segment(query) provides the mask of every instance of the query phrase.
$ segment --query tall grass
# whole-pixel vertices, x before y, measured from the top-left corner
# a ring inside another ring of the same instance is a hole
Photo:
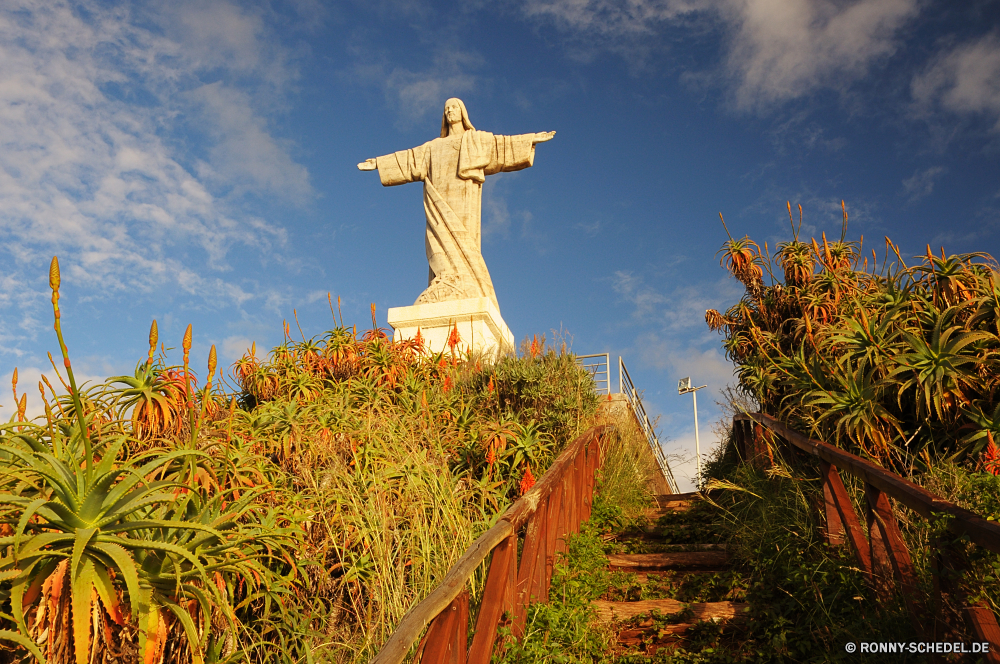
[[[711,494],[725,526],[736,569],[745,576],[746,600],[750,606],[749,620],[737,653],[729,651],[705,661],[804,662],[848,661],[853,657],[844,650],[847,642],[874,641],[913,641],[925,638],[915,632],[899,595],[881,594],[871,587],[846,547],[830,548],[822,538],[820,506],[823,494],[817,470],[804,459],[791,468],[779,456],[774,467],[766,472],[740,463],[730,444],[727,454],[725,447],[705,466],[709,489],[723,488]]]
[[[824,540],[823,492],[818,464],[809,456],[793,451],[775,457],[775,465],[766,471],[741,463],[729,430],[723,444],[705,468],[713,494],[730,533],[729,545],[740,568],[749,576],[747,598],[752,610],[745,654],[753,654],[757,661],[847,661],[852,657],[843,650],[846,642],[927,640],[929,635],[916,632],[900,594],[896,592],[891,570],[883,569],[873,586],[847,546],[831,547]],[[940,614],[945,631],[936,633],[935,639],[969,640],[957,595],[939,596],[935,590],[933,557],[944,543],[969,563],[969,569],[954,580],[969,599],[987,601],[996,611],[1000,604],[1000,557],[948,533],[944,520],[928,521],[898,504],[893,509],[912,560],[922,605]],[[990,519],[1000,518],[1000,479],[988,473],[972,472],[956,463],[938,462],[918,478],[926,489]],[[865,529],[864,507],[866,499],[862,480],[842,473],[845,485]],[[926,629],[934,627],[928,615]]]
[[[602,408],[600,416],[600,422],[615,425],[614,433],[606,437],[602,446],[603,460],[591,520],[602,528],[619,530],[637,522],[645,509],[653,503],[653,486],[661,471],[644,434],[626,405],[613,408]]]

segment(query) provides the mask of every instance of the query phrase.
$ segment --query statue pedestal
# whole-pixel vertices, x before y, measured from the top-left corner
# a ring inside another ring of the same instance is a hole
[[[433,354],[448,349],[447,342],[452,328],[457,326],[460,339],[459,349],[472,347],[474,351],[490,354],[504,354],[515,350],[515,340],[492,300],[484,297],[448,301],[388,309],[388,322],[394,329],[394,340],[415,338],[418,328],[426,346]]]

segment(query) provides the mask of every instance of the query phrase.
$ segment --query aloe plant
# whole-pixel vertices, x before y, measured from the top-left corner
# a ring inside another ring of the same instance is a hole
[[[259,606],[262,585],[268,598],[286,591],[281,573],[296,569],[294,558],[283,553],[282,544],[290,531],[278,525],[259,502],[259,492],[230,486],[216,491],[209,497],[185,481],[188,469],[211,464],[213,473],[242,477],[237,467],[197,449],[153,450],[137,455],[129,453],[130,430],[108,435],[113,427],[97,425],[105,411],[91,407],[77,386],[60,324],[58,260],[53,259],[50,274],[57,334],[69,382],[66,408],[57,402],[61,416],[57,418],[46,402],[47,427],[18,422],[0,428],[0,518],[5,535],[0,538],[0,589],[9,599],[10,615],[5,616],[17,630],[0,629],[0,636],[29,650],[39,661],[91,662],[98,647],[113,647],[109,640],[129,641],[133,633],[147,662],[160,658],[171,628],[183,633],[192,662],[204,662],[204,652],[232,654],[237,645],[239,599]],[[149,361],[116,397],[120,406],[156,405],[156,376]],[[64,634],[63,625],[71,625],[70,635]]]
[[[754,251],[749,237],[735,243],[726,230],[728,240],[723,244],[724,263],[746,287],[746,294],[723,314],[711,309],[705,314],[708,326],[724,335],[723,348],[734,363],[741,390],[759,403],[760,408],[835,442],[900,469],[913,466],[907,461],[919,453],[947,455],[976,465],[992,423],[985,413],[994,413],[1000,405],[1000,337],[1000,291],[997,262],[985,253],[935,256],[929,249],[910,266],[888,237],[882,261],[863,257],[862,242],[817,240],[801,241],[793,224],[793,240],[780,244],[773,258]],[[759,260],[763,271],[772,276],[769,285],[747,283],[745,263]],[[774,278],[770,260],[783,268],[785,284]]]

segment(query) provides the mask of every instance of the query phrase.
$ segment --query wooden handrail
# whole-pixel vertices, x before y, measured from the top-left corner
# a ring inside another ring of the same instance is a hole
[[[1000,553],[1000,523],[988,521],[977,515],[937,496],[916,484],[869,461],[827,443],[804,436],[773,417],[761,413],[737,414],[734,420],[755,422],[770,429],[795,446],[863,480],[902,503],[926,519],[932,519],[934,514],[947,514],[953,517],[948,523],[948,530],[956,534],[966,535],[975,543],[996,553]]]
[[[490,553],[502,543],[513,539],[515,544],[513,553],[516,560],[516,534],[536,513],[541,505],[546,505],[551,494],[558,488],[561,496],[567,486],[576,498],[585,500],[584,510],[589,514],[589,493],[593,488],[593,473],[597,468],[597,463],[588,452],[607,433],[614,429],[614,425],[602,425],[593,428],[577,438],[562,452],[534,486],[504,512],[496,523],[473,543],[449,571],[440,585],[407,612],[370,664],[399,664],[427,625],[443,614],[447,608],[457,606],[456,602],[469,580]],[[536,535],[536,539],[546,539],[541,544],[544,554],[555,539],[543,533]],[[562,519],[561,512],[554,515],[571,530],[578,527],[571,518]],[[576,500],[562,500],[575,506]],[[543,524],[554,530],[557,524]],[[542,584],[547,588],[548,580],[547,575]],[[581,516],[574,506],[574,516]],[[583,467],[578,461],[583,455]],[[467,615],[468,607],[467,600],[464,605]],[[489,652],[483,660],[489,662]],[[505,589],[500,587],[497,591],[503,593]],[[465,638],[464,632],[461,637],[462,644]],[[461,661],[466,661],[463,651]]]
[[[763,427],[769,429],[795,447],[819,458],[823,485],[827,543],[834,546],[850,543],[859,564],[877,589],[885,589],[884,582],[894,577],[916,629],[926,635],[928,615],[921,599],[913,564],[889,500],[893,498],[928,520],[937,515],[950,515],[947,525],[949,532],[968,537],[973,543],[1000,554],[1000,524],[988,521],[871,462],[824,442],[806,437],[775,418],[761,413],[748,413],[734,416],[734,440],[743,459],[757,466],[773,464],[773,454],[763,435]],[[991,664],[1000,664],[1000,625],[988,604],[984,602],[970,605],[969,598],[955,581],[967,563],[948,541],[936,541],[931,560],[934,577],[935,607],[932,632],[934,640],[942,640],[943,632],[951,630],[941,612],[941,595],[947,593],[960,605],[970,632],[981,642],[990,642],[991,648],[985,659]],[[867,537],[837,469],[841,469],[863,481]],[[753,423],[753,435],[742,425]]]

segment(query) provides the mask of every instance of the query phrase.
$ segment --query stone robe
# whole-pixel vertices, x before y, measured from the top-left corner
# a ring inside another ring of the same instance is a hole
[[[507,136],[476,130],[466,130],[462,135],[437,138],[418,147],[375,158],[381,183],[390,186],[419,181],[424,182],[424,204],[427,224],[425,242],[429,268],[429,286],[417,299],[415,305],[469,298],[488,297],[496,304],[495,292],[481,252],[481,207],[482,185],[486,176],[505,171],[516,171],[532,166],[534,156],[534,134]]]

